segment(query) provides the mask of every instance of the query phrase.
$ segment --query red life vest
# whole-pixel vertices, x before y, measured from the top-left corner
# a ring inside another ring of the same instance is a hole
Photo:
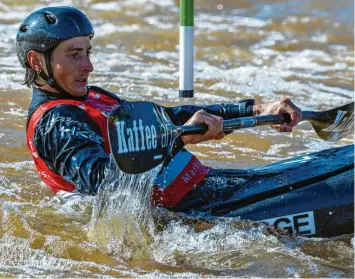
[[[115,108],[119,105],[119,101],[107,95],[96,92],[90,89],[88,92],[88,96],[87,100],[83,101],[64,99],[49,101],[39,106],[32,114],[28,122],[27,131],[27,146],[30,151],[35,164],[35,166],[41,178],[51,189],[55,193],[62,191],[72,192],[76,189],[75,185],[68,182],[61,176],[49,169],[45,161],[40,158],[33,143],[34,132],[37,125],[46,111],[56,106],[64,104],[71,105],[79,107],[89,114],[94,121],[101,130],[105,143],[104,148],[105,152],[109,155],[110,151],[107,129],[107,115]]]
[[[41,178],[51,189],[55,194],[60,191],[71,192],[76,189],[75,185],[63,179],[64,178],[48,168],[44,160],[40,158],[34,145],[33,140],[36,127],[45,112],[56,106],[64,104],[78,106],[90,115],[90,116],[101,130],[101,133],[104,139],[104,149],[107,154],[110,154],[110,149],[107,128],[107,116],[119,105],[119,101],[107,95],[96,92],[89,88],[87,101],[80,101],[67,99],[53,100],[40,105],[32,114],[28,122],[27,131],[27,146],[30,151],[37,170]],[[172,207],[183,198],[183,196],[195,186],[208,174],[209,168],[202,165],[196,157],[187,151],[186,152],[177,154],[169,165],[165,168],[163,172],[156,180],[157,182],[153,190],[153,203],[157,205],[162,205],[165,207]]]

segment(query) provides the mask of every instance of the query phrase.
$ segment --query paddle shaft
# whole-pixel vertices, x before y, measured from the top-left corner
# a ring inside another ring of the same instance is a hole
[[[341,107],[326,111],[302,111],[302,121],[309,121],[315,130],[318,136],[327,141],[335,141],[353,132],[354,115],[353,117],[354,103],[350,103]],[[266,125],[290,123],[291,120],[289,114],[283,113],[284,114],[272,115],[268,115],[248,117],[224,120],[223,125],[223,131],[227,132],[239,129],[260,126]],[[203,134],[208,130],[208,126],[205,124],[199,124],[197,125],[185,126],[177,127],[178,133],[180,135]]]
[[[269,115],[249,117],[239,118],[232,119],[223,121],[223,131],[226,132],[244,128],[267,125],[290,123],[290,118],[288,114],[278,114],[276,115]],[[196,125],[189,125],[177,127],[177,129],[180,135],[203,134],[208,130],[208,126],[205,124],[198,124]]]

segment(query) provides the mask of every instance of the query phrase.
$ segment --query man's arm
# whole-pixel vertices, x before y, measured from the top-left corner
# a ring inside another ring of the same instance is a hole
[[[293,127],[302,119],[302,115],[301,110],[289,99],[284,97],[279,101],[265,104],[255,105],[254,100],[245,100],[236,105],[216,105],[203,107],[195,106],[187,106],[173,107],[167,110],[168,113],[172,121],[175,125],[191,125],[205,123],[209,127],[207,132],[202,135],[189,135],[183,136],[179,146],[190,143],[194,144],[208,140],[215,140],[222,139],[225,134],[222,130],[223,128],[223,120],[234,118],[257,115],[264,114],[273,114],[286,113],[290,115],[291,123],[277,124],[271,126],[281,132],[291,132]]]
[[[243,100],[236,104],[219,104],[204,106],[189,105],[185,105],[173,107],[167,107],[166,112],[168,113],[169,117],[173,124],[179,126],[183,125],[190,120],[191,121],[197,112],[201,113],[203,111],[216,116],[223,118],[224,120],[241,117],[252,116],[253,114],[253,105],[255,104],[255,100],[251,99]],[[172,158],[184,146],[186,142],[182,138],[178,138],[175,143],[172,150]],[[190,144],[195,142],[193,141],[200,141],[201,135],[197,135],[193,136],[188,136],[189,138],[194,140],[188,140]],[[220,134],[213,139],[219,139],[225,135],[223,134],[229,134],[230,132],[226,133]]]
[[[236,104],[218,104],[205,106],[185,105],[165,108],[170,118],[174,125],[180,126],[184,124],[198,111],[202,110],[214,115],[221,117],[225,120],[235,118],[241,117],[252,116],[253,114],[253,106],[256,102],[252,99],[246,99],[248,100],[243,100]]]
[[[65,180],[74,185],[79,192],[87,194],[95,194],[98,190],[99,186],[104,178],[104,171],[109,162],[109,156],[104,150],[104,140],[101,134],[101,130],[85,111],[75,106],[69,105],[60,105],[46,112],[37,126],[35,132],[34,139],[34,143],[39,155],[46,163],[50,169],[64,178]]]

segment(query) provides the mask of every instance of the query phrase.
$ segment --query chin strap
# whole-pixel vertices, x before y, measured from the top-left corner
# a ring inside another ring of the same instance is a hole
[[[61,88],[57,82],[56,81],[53,74],[50,62],[50,58],[52,51],[48,51],[43,53],[44,55],[46,66],[48,73],[48,77],[47,74],[43,71],[41,71],[38,75],[43,79],[53,88],[59,92],[61,96],[65,97],[66,96],[70,97],[71,95]]]

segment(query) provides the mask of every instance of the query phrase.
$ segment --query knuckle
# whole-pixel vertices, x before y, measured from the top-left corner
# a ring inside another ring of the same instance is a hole
[[[284,104],[287,103],[291,102],[290,101],[290,99],[286,97],[282,97],[280,102]]]

